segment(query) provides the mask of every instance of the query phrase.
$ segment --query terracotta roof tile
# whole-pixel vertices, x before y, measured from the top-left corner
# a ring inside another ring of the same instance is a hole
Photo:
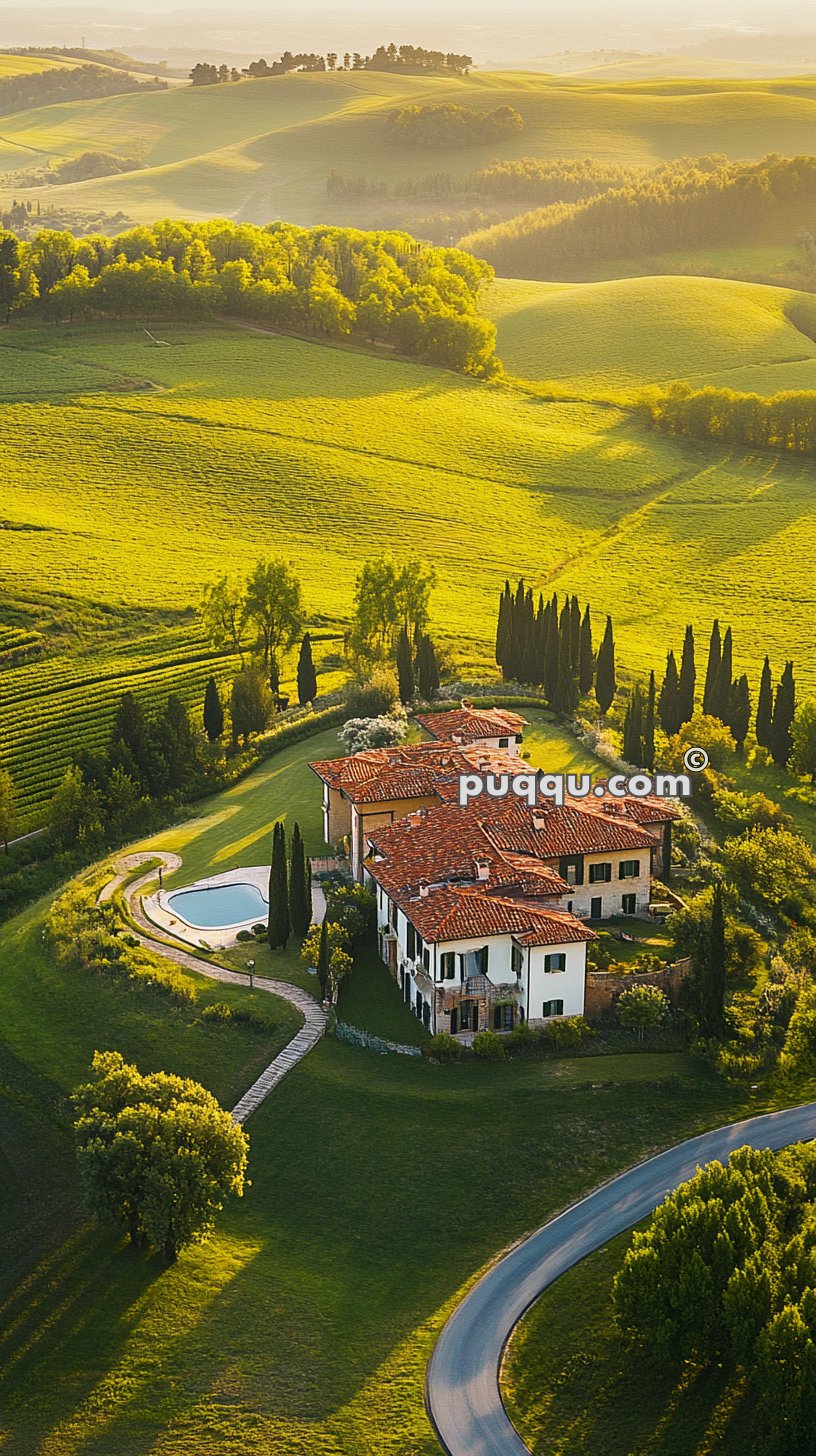
[[[465,744],[483,738],[517,735],[529,722],[519,715],[500,708],[475,708],[464,705],[450,710],[417,715],[417,721],[436,740],[460,741]]]
[[[430,887],[425,894],[404,898],[398,903],[424,940],[435,944],[484,936],[512,934],[527,944],[553,945],[588,941],[596,938],[594,932],[567,913],[560,913],[508,898],[485,894],[478,886],[460,887]]]

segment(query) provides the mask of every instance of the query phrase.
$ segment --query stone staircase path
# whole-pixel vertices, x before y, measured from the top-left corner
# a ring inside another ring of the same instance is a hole
[[[212,964],[160,935],[145,915],[137,893],[156,877],[155,861],[161,859],[165,872],[176,871],[183,861],[175,853],[154,851],[125,855],[115,862],[116,873],[99,893],[99,904],[109,901],[131,872],[141,864],[150,863],[152,867],[127,886],[126,899],[130,916],[140,930],[133,932],[142,945],[181,966],[219,982],[247,986],[247,976]],[[304,1025],[243,1095],[232,1111],[233,1120],[242,1124],[297,1063],[317,1044],[326,1029],[327,1017],[321,1005],[307,992],[287,982],[266,977],[254,977],[254,987],[288,1001],[304,1018]]]

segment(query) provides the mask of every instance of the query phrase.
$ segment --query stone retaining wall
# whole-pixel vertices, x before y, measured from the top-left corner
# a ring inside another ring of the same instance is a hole
[[[691,969],[691,961],[687,957],[655,972],[622,974],[602,971],[587,972],[585,994],[585,1018],[595,1024],[611,1016],[620,994],[636,985],[647,985],[656,986],[667,995],[674,1010],[679,1006],[682,986]]]

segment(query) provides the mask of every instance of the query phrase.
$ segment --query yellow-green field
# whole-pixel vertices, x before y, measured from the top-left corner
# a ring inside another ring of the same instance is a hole
[[[629,399],[644,385],[682,379],[769,394],[784,389],[816,389],[816,297],[790,290],[723,279],[672,276],[629,278],[589,284],[562,284],[496,279],[487,298],[487,310],[498,326],[498,352],[510,374],[565,395]]]
[[[719,152],[738,160],[775,152],[790,155],[812,150],[815,80],[804,78],[768,80],[642,80],[622,82],[524,74],[482,73],[459,79],[354,72],[276,77],[210,88],[185,88],[38,108],[4,119],[0,171],[19,167],[22,146],[65,157],[100,148],[131,154],[137,142],[147,170],[38,193],[42,201],[125,213],[140,220],[181,213],[197,218],[223,213],[261,222],[280,216],[299,223],[333,221],[354,224],[362,221],[360,203],[328,201],[325,182],[331,170],[393,184],[439,171],[460,177],[503,157],[593,157],[646,165],[673,158]],[[519,108],[526,126],[519,136],[490,145],[420,155],[403,152],[388,140],[385,116],[397,104],[446,101],[490,109],[507,103]]]
[[[302,579],[309,618],[338,633],[350,614],[356,573],[362,561],[381,553],[422,555],[438,569],[431,621],[463,673],[491,666],[497,595],[506,576],[524,575],[537,589],[576,592],[591,603],[596,622],[612,612],[622,666],[659,669],[689,620],[703,635],[716,614],[734,627],[736,663],[755,679],[766,650],[777,667],[793,655],[801,684],[814,680],[808,649],[814,610],[812,465],[763,453],[750,457],[648,432],[631,411],[599,402],[611,382],[577,374],[613,343],[610,321],[607,343],[575,340],[568,379],[578,398],[549,400],[526,388],[484,384],[424,366],[237,328],[163,326],[170,348],[155,349],[137,326],[8,330],[0,335],[0,371],[9,384],[4,419],[2,577],[13,601],[48,591],[55,620],[75,609],[97,613],[78,654],[0,671],[0,736],[28,809],[39,807],[83,735],[98,741],[125,686],[147,696],[181,690],[197,708],[209,671],[228,672],[230,663],[211,660],[191,612],[205,583],[225,570],[243,571],[260,555],[288,556]],[[709,370],[725,371],[729,356],[748,369],[727,308],[716,347],[713,315],[699,326]],[[784,322],[753,299],[776,291],[746,290],[748,313],[784,353]],[[643,331],[652,353],[643,377],[663,377],[673,346]],[[151,627],[122,641],[121,621],[130,611],[152,614]],[[620,352],[634,314],[622,308]],[[12,649],[26,613],[10,622]],[[686,335],[684,365],[693,357],[693,339]],[[555,304],[577,292],[551,293]]]

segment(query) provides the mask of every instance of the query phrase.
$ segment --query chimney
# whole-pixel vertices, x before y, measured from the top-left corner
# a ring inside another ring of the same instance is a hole
[[[532,822],[534,830],[543,830],[546,826],[546,815],[542,810],[538,809],[533,811],[532,818]]]
[[[482,859],[476,859],[475,864],[476,880],[483,882],[489,880],[490,868],[489,861]]]
[[[470,710],[473,708],[473,704],[472,699],[464,696],[461,700],[461,706],[463,710]]]
[[[420,898],[426,898],[429,893],[429,885],[425,880],[419,882],[418,889]]]

